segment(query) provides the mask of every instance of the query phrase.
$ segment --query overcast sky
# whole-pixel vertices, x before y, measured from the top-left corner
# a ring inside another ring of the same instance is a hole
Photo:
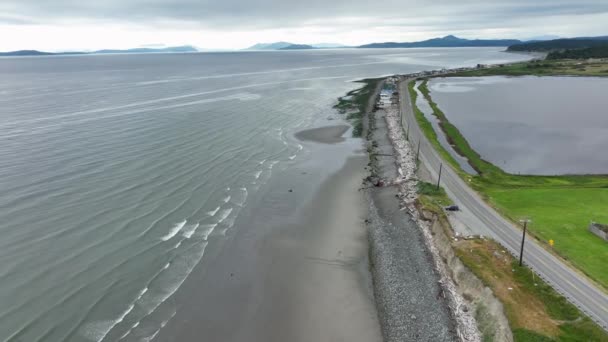
[[[289,41],[295,43],[339,43],[350,45],[388,41],[413,41],[451,34],[467,38],[527,38],[544,35],[579,36],[608,35],[608,0],[508,0],[458,0],[379,0],[146,0],[0,0],[0,51],[24,49],[35,49],[51,51],[135,47],[158,44],[175,45],[193,45],[200,48],[225,49],[245,48],[258,42]]]

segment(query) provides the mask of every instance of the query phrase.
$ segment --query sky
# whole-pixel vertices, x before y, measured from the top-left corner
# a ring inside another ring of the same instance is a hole
[[[203,49],[241,49],[260,42],[286,41],[299,44],[336,43],[351,45],[390,41],[415,41],[452,34],[465,38],[508,38],[525,39],[547,35],[564,37],[608,35],[608,0],[602,0],[484,0],[385,0],[379,1],[361,0],[102,0],[0,0],[0,51],[31,49],[48,51],[91,50],[107,48],[129,48],[147,46],[161,46],[191,45]]]

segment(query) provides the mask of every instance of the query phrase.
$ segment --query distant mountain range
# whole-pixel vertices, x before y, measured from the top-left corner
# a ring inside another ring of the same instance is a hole
[[[122,50],[114,49],[108,49],[89,52],[81,52],[77,51],[71,52],[63,52],[55,53],[32,50],[23,50],[8,52],[0,52],[0,56],[37,56],[60,55],[71,55],[94,54],[118,54],[163,53],[173,53],[196,52],[199,50],[191,46],[176,46],[178,47],[154,48],[138,48]]]
[[[414,42],[392,42],[374,43],[357,46],[357,48],[411,48],[434,47],[505,47],[523,43],[523,41],[515,39],[475,39],[471,40],[457,37],[453,35]],[[332,48],[346,48],[348,47],[340,44],[312,44],[308,45],[304,44],[296,44],[288,42],[276,42],[274,43],[259,43],[248,48],[245,50],[290,50],[309,49]],[[553,36],[544,36],[535,38],[535,41],[540,41],[545,38],[550,38]]]
[[[291,50],[314,49],[318,49],[341,48],[346,48],[347,46],[341,44],[331,43],[305,44],[298,44],[287,42],[280,41],[282,42],[266,43],[258,43],[244,50]]]
[[[464,39],[451,35],[443,37],[414,42],[395,42],[373,43],[359,46],[355,48],[396,48],[469,47],[508,47],[507,51],[537,51],[548,52],[561,50],[591,48],[608,44],[608,36],[567,38],[544,40],[555,36],[543,36],[537,37],[533,40],[523,41],[515,39]],[[146,47],[122,50],[118,49],[107,49],[89,52],[78,51],[53,53],[34,50],[24,50],[0,53],[0,56],[35,56],[58,55],[93,54],[118,54],[141,53],[173,53],[198,52],[199,50],[189,45],[170,47]],[[272,43],[258,43],[244,50],[304,50],[338,48],[348,48],[348,46],[332,43],[306,44],[297,44],[281,41]]]
[[[604,46],[608,45],[608,36],[601,36],[599,37],[589,37],[567,38],[558,39],[545,41],[529,42],[522,43],[513,45],[508,47],[507,51],[531,51],[546,52],[570,49],[580,49]]]
[[[181,46],[161,48],[138,48],[123,50],[107,49],[103,50],[99,50],[91,53],[100,54],[105,54],[110,53],[114,54],[119,53],[174,53],[195,52],[199,51],[195,48],[186,44],[185,46]]]
[[[440,38],[436,38],[415,42],[390,42],[366,44],[358,47],[359,48],[407,48],[430,47],[494,47],[507,46],[522,43],[520,40],[510,39],[485,40],[481,39],[476,39],[472,40],[460,38],[452,35],[450,35]]]

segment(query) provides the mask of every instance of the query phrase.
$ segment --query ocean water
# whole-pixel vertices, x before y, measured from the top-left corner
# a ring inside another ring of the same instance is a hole
[[[596,77],[497,77],[454,78],[436,78],[429,83],[433,98],[452,123],[456,125],[482,157],[510,173],[544,175],[571,174],[604,174],[608,172],[608,154],[598,152],[608,148],[608,122],[605,116],[605,95],[608,88],[608,79]]]
[[[0,304],[0,341],[151,341],[181,308],[172,299],[211,246],[219,246],[239,228],[233,224],[241,211],[250,204],[248,200],[278,172],[287,172],[306,150],[292,135],[300,129],[338,123],[343,118],[331,108],[339,96],[359,86],[351,81],[364,78],[438,68],[523,60],[528,56],[503,53],[496,48],[449,49],[339,50],[137,55],[70,56],[0,59]]]

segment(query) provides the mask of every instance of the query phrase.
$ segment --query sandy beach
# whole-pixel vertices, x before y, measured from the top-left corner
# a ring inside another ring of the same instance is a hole
[[[304,130],[296,133],[295,136],[297,139],[305,141],[311,141],[320,143],[333,144],[341,142],[345,140],[343,136],[345,132],[349,130],[349,126],[345,125],[337,125],[335,126],[331,126],[323,127],[312,129]]]
[[[193,297],[176,299],[199,304],[185,306],[156,338],[161,341],[194,340],[198,337],[214,341],[361,341],[370,342],[381,341],[382,337],[375,304],[368,258],[369,245],[366,226],[367,206],[364,192],[358,190],[366,175],[367,155],[362,152],[360,140],[342,137],[349,127],[342,125],[309,130],[297,135],[310,152],[311,157],[295,165],[291,170],[280,173],[256,199],[256,204],[244,212],[236,223],[241,226],[237,233],[217,254],[213,262],[202,263],[184,285],[185,293],[191,293]]]

